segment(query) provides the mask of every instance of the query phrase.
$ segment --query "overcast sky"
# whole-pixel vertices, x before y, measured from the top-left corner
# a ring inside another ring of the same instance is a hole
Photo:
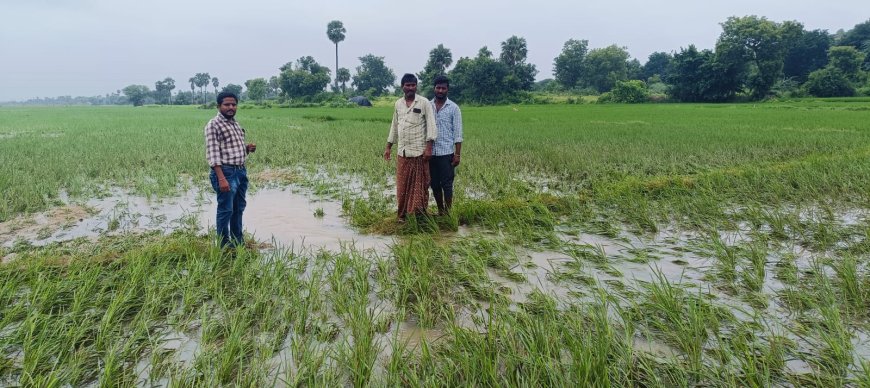
[[[339,66],[349,68],[354,75],[359,57],[370,53],[382,57],[395,74],[421,71],[431,49],[441,43],[451,50],[454,60],[475,55],[482,46],[487,46],[498,56],[501,42],[513,34],[527,39],[529,62],[537,65],[539,79],[552,78],[552,63],[567,39],[588,39],[590,49],[615,44],[626,47],[631,55],[644,63],[652,51],[670,52],[693,43],[700,48],[712,48],[721,30],[720,24],[730,16],[760,15],[777,22],[796,19],[808,29],[847,30],[870,18],[870,0],[617,0],[587,1],[575,0],[497,1],[453,0],[404,2],[379,0],[331,1],[255,0],[230,1],[224,0],[0,0],[4,17],[0,29],[0,102],[40,97],[104,95],[134,83],[154,87],[154,82],[170,76],[176,80],[176,90],[189,90],[188,79],[197,72],[206,72],[226,83],[243,84],[247,79],[277,75],[280,65],[310,54],[320,63],[334,69],[334,46],[325,35],[327,22],[341,19],[347,30],[346,39],[339,44]]]

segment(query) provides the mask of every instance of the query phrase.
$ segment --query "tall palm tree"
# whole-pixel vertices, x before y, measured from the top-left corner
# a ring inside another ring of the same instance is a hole
[[[211,80],[213,86],[215,91],[216,96],[217,94],[217,89],[219,86],[219,80],[217,77],[213,77]]]
[[[327,35],[330,41],[334,42],[336,49],[336,58],[335,63],[336,75],[338,74],[338,43],[344,40],[345,38],[346,29],[344,27],[342,21],[334,20],[329,22],[327,28]],[[335,88],[338,89],[338,81],[336,76],[335,82]]]
[[[205,92],[204,88],[208,85],[211,80],[211,76],[207,73],[197,73],[194,77],[196,85],[200,88],[203,100],[203,104],[206,104],[205,97]]]
[[[191,93],[192,98],[191,100],[195,105],[195,96],[196,98],[195,91],[195,87],[198,81],[197,80],[196,76],[194,76],[189,79],[191,90],[192,95]]]

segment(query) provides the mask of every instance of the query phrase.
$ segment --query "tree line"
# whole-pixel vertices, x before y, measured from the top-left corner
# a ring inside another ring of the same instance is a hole
[[[590,50],[588,40],[569,39],[553,61],[553,77],[535,83],[538,72],[535,65],[527,62],[528,47],[525,38],[512,36],[501,42],[497,56],[485,45],[472,57],[462,57],[454,62],[450,49],[441,44],[431,50],[423,69],[417,73],[421,94],[430,94],[432,80],[438,75],[447,75],[451,80],[451,98],[465,103],[486,104],[529,101],[534,91],[600,96],[599,101],[636,102],[667,100],[686,102],[720,102],[737,100],[758,100],[778,96],[813,96],[822,97],[870,95],[870,20],[832,34],[824,30],[808,30],[798,21],[775,22],[759,16],[729,17],[721,24],[722,30],[713,49],[699,49],[692,44],[674,51],[652,53],[644,64],[630,57],[626,47],[615,45]],[[245,81],[243,85],[227,84],[220,90],[233,91],[252,103],[267,100],[305,102],[343,101],[350,94],[374,97],[397,92],[396,75],[385,63],[384,57],[368,54],[361,57],[353,75],[348,68],[339,68],[339,43],[345,39],[346,29],[341,21],[333,20],[327,26],[327,37],[335,46],[335,71],[320,64],[310,56],[303,56],[278,68],[278,73],[268,78],[256,78]],[[91,98],[91,103],[123,104],[207,104],[219,92],[220,81],[208,73],[197,73],[189,78],[190,91],[180,90],[173,95],[177,82],[169,77],[156,82],[153,89],[144,85],[130,85],[111,95]],[[85,98],[63,97],[57,101],[89,101]]]

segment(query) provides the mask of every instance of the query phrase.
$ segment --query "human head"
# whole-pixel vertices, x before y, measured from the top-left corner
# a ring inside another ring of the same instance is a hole
[[[415,75],[408,73],[406,73],[401,80],[402,89],[406,100],[412,100],[415,98],[417,85],[417,79]]]
[[[410,83],[417,84],[418,81],[416,76],[415,75],[410,73],[405,73],[407,74],[404,74],[401,80],[401,84],[403,85],[407,83]]]
[[[446,99],[449,87],[449,81],[447,77],[443,75],[440,75],[435,78],[433,82],[434,92],[436,99],[441,100]]]
[[[218,94],[217,99],[218,107],[219,111],[225,118],[229,119],[233,118],[236,112],[238,100],[238,96],[231,92],[224,91]]]
[[[231,97],[235,99],[237,104],[239,99],[238,97],[235,93],[228,91],[221,91],[217,96],[216,100],[218,105],[222,104],[224,99],[224,98]]]

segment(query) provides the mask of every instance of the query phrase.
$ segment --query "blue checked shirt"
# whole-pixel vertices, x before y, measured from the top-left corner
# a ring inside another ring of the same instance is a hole
[[[433,156],[440,156],[454,154],[454,144],[463,142],[463,133],[461,113],[460,108],[448,98],[440,111],[436,111],[435,100],[431,100],[432,111],[436,113],[436,125],[438,129],[438,135],[435,141],[433,149]]]

